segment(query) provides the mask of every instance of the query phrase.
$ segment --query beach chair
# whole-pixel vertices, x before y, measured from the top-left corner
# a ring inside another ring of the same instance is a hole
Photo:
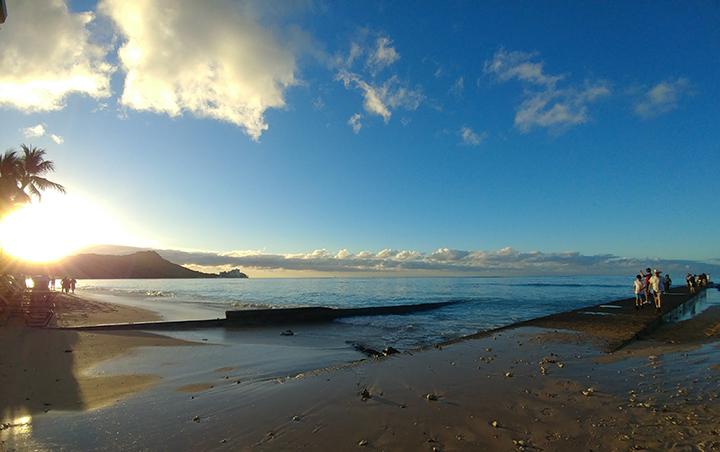
[[[27,293],[23,300],[22,309],[26,324],[32,327],[43,327],[48,325],[54,315],[54,310],[55,306],[54,299],[57,293],[47,290],[32,290],[27,297]]]
[[[6,325],[12,316],[22,316],[22,303],[25,290],[15,279],[15,278],[9,275],[0,275],[0,326]]]
[[[7,297],[5,293],[0,292],[0,326],[4,326],[7,322],[10,316],[11,307],[11,303],[9,298]]]
[[[27,290],[24,285],[19,283],[12,276],[6,275],[0,275],[0,326],[5,326],[12,317],[23,317],[25,322],[28,326],[39,327],[43,327],[48,325],[54,315],[54,297],[57,294],[46,289],[31,290]]]

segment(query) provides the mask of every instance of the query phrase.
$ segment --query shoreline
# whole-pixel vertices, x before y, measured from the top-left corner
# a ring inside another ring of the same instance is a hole
[[[588,450],[628,450],[635,445],[650,450],[687,450],[691,435],[709,451],[718,446],[718,436],[710,426],[720,424],[720,369],[717,364],[720,353],[720,307],[713,306],[685,322],[665,325],[608,353],[603,350],[616,339],[598,333],[608,329],[595,327],[616,316],[577,313],[571,316],[588,316],[573,329],[567,312],[535,319],[498,330],[388,357],[276,378],[236,383],[242,361],[223,352],[225,345],[188,341],[150,333],[16,330],[0,327],[3,369],[7,369],[9,341],[23,339],[28,360],[12,365],[17,374],[3,372],[3,388],[39,386],[51,389],[67,378],[63,398],[46,402],[41,391],[28,399],[7,399],[7,391],[0,402],[5,421],[9,406],[16,415],[22,405],[31,417],[32,433],[22,434],[22,425],[0,429],[1,446],[28,450],[42,444],[65,444],[79,450],[84,450],[83,422],[98,428],[123,413],[135,413],[123,423],[121,437],[98,437],[107,449],[189,447],[211,450],[294,450],[312,446],[327,450],[356,450],[358,446],[394,450]],[[186,352],[170,352],[174,359],[187,361],[188,374],[181,378],[138,372],[126,365],[121,375],[87,375],[88,369],[102,369],[102,363],[133,363],[139,350],[177,350],[198,346],[220,351],[208,363],[196,364]],[[103,316],[124,316],[134,322],[149,313],[90,304],[85,317],[77,305],[57,320],[87,322]],[[271,341],[278,343],[273,354],[297,345],[290,353],[308,353],[302,335],[279,339],[274,329],[257,347],[261,355]],[[81,387],[94,378],[106,379],[93,403],[87,403]],[[27,378],[27,368],[44,365],[47,378],[34,382]],[[137,443],[150,428],[153,432],[151,443]],[[123,386],[124,394],[107,394],[110,389]],[[258,328],[241,340],[251,341],[254,334],[268,329]]]

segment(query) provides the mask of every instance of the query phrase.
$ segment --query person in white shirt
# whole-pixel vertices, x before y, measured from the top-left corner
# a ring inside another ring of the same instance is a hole
[[[645,300],[645,290],[646,286],[641,275],[637,275],[634,282],[635,304],[635,308],[638,309],[642,308]]]
[[[658,313],[661,309],[661,296],[664,289],[664,281],[659,270],[656,269],[653,276],[650,278],[649,282],[652,288],[653,292],[653,297],[655,302],[656,310]]]

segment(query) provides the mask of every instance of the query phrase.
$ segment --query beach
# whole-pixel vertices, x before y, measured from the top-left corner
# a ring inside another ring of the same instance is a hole
[[[0,406],[2,410],[1,450],[353,450],[464,451],[551,450],[564,451],[687,450],[720,450],[720,307],[713,305],[683,320],[663,325],[635,338],[617,317],[600,312],[633,309],[620,302],[614,307],[596,307],[593,315],[565,313],[533,320],[471,337],[373,359],[333,338],[341,337],[348,325],[262,327],[220,331],[208,330],[161,332],[149,328],[138,331],[31,329],[16,318],[0,329]],[[158,320],[157,312],[66,295],[58,298],[55,326],[68,327]],[[263,363],[264,374],[251,374],[246,363]],[[707,289],[707,296],[717,297],[717,289]]]

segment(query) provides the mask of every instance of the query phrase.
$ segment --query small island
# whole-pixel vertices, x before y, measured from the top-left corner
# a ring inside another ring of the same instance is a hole
[[[233,270],[222,272],[219,273],[219,277],[222,278],[248,278],[247,274],[246,274],[242,272],[241,273],[239,269],[233,269]]]

